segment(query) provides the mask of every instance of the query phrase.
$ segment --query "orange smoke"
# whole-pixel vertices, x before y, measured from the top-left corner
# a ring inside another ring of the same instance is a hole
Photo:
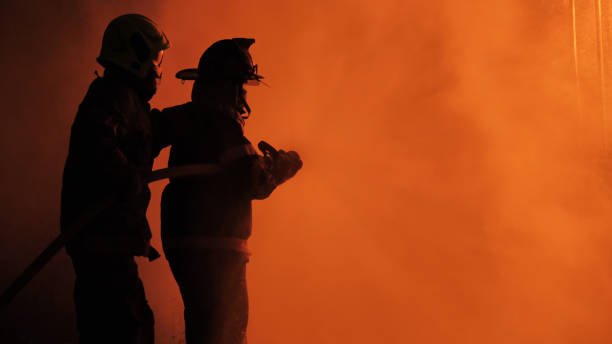
[[[246,127],[247,136],[301,152],[305,169],[264,202],[256,202],[249,280],[251,301],[250,340],[257,343],[475,343],[608,342],[612,337],[606,315],[612,304],[609,244],[607,184],[597,162],[606,133],[601,115],[600,65],[584,65],[584,60],[600,54],[589,29],[596,21],[595,10],[578,3],[574,35],[571,3],[548,4],[507,0],[494,5],[481,1],[475,3],[383,1],[286,3],[271,1],[223,5],[185,4],[180,8],[168,2],[159,19],[175,44],[167,56],[167,76],[155,104],[164,107],[188,100],[190,87],[169,77],[179,68],[195,65],[203,49],[218,39],[239,36],[255,37],[254,57],[271,88],[249,89],[249,97],[254,113]],[[153,304],[162,323],[180,328],[180,305],[172,280],[167,276]],[[151,210],[151,222],[158,224],[157,198]],[[573,36],[577,36],[577,65],[574,61]],[[158,265],[146,273],[158,276]]]
[[[156,7],[130,2],[98,8],[80,7],[78,13],[92,21],[86,26],[73,11],[63,15],[73,21],[66,28],[49,18],[63,33],[75,32],[75,47],[65,44],[51,56],[79,78],[53,74],[53,80],[64,80],[43,102],[63,115],[47,120],[54,143],[43,140],[9,156],[35,151],[33,167],[52,169],[54,178],[37,176],[34,186],[46,185],[45,202],[35,207],[20,193],[7,202],[7,223],[29,223],[30,227],[10,226],[11,245],[3,244],[10,256],[32,256],[51,238],[55,224],[37,225],[32,218],[56,218],[59,205],[59,183],[70,121],[90,79],[104,26],[112,17],[127,12],[143,12],[161,24],[173,45],[164,58],[164,81],[152,105],[161,108],[188,101],[192,84],[182,84],[172,76],[182,68],[195,66],[203,50],[219,38],[254,37],[253,56],[270,87],[248,88],[253,115],[247,122],[246,135],[254,142],[264,139],[280,148],[298,150],[304,161],[304,169],[264,201],[256,201],[248,277],[251,307],[249,333],[250,343],[609,343],[612,339],[608,313],[612,306],[612,253],[609,140],[611,70],[610,53],[611,4],[607,1],[465,1],[347,0],[296,2],[262,0],[225,3],[193,1],[165,2]],[[183,329],[181,298],[164,259],[139,265],[155,315],[159,343],[180,343]],[[58,307],[70,310],[70,266],[64,255],[54,269],[62,272],[65,288],[56,287]],[[155,245],[159,247],[159,203],[163,182],[152,185],[153,196],[149,213]],[[38,296],[47,301],[46,285],[60,284],[50,272],[40,277],[17,305]],[[26,185],[26,177],[4,169],[7,188],[16,181]],[[165,167],[168,151],[163,151],[155,167]],[[43,327],[44,313],[28,329]],[[49,25],[43,22],[37,30],[47,33]],[[16,84],[22,74],[9,73]],[[14,247],[30,247],[16,254]],[[16,132],[29,132],[25,124]],[[27,84],[32,93],[39,85]],[[25,47],[18,54],[29,56]]]

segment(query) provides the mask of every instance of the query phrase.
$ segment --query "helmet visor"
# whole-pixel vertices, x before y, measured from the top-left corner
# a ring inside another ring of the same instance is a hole
[[[254,65],[250,68],[250,72],[246,79],[245,84],[246,84],[250,86],[257,86],[261,84],[267,85],[261,80],[264,77],[256,73],[258,73],[258,65]]]

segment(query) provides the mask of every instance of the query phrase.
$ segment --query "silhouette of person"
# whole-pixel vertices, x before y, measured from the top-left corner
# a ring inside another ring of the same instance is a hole
[[[187,344],[203,343],[232,344],[245,343],[248,314],[248,303],[245,272],[248,257],[247,240],[251,234],[251,200],[267,198],[278,185],[295,175],[303,165],[297,152],[274,151],[264,156],[259,155],[243,133],[244,122],[250,112],[246,99],[245,84],[260,84],[261,78],[248,50],[255,39],[236,38],[217,41],[203,53],[197,68],[183,70],[176,74],[179,79],[194,80],[191,102],[162,110],[159,124],[159,143],[163,146],[172,145],[169,160],[169,167],[193,164],[216,164],[222,167],[221,172],[205,176],[171,179],[162,196],[162,238],[164,251],[183,298]]]
[[[150,197],[148,186],[143,182],[142,175],[151,171],[154,155],[150,106],[148,102],[156,92],[157,84],[161,76],[161,64],[164,50],[170,46],[167,38],[155,23],[148,18],[137,14],[129,14],[118,17],[110,22],[104,33],[100,55],[97,60],[104,68],[104,75],[94,80],[79,108],[72,127],[68,153],[63,176],[61,207],[61,228],[66,231],[86,212],[104,199],[117,199],[99,217],[86,224],[76,237],[67,244],[66,249],[72,260],[76,276],[74,295],[80,343],[153,343],[154,321],[133,256],[147,256],[151,259],[156,258],[156,251],[149,246],[151,235],[146,216],[146,211]]]

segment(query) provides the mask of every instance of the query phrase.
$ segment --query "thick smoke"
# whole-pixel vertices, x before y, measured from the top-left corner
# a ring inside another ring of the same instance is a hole
[[[182,84],[172,77],[179,69],[195,66],[204,49],[219,38],[254,37],[253,56],[270,86],[248,89],[253,115],[245,130],[253,142],[264,139],[279,147],[299,150],[305,164],[303,170],[264,201],[256,201],[248,277],[251,306],[249,340],[255,343],[608,343],[612,338],[607,314],[612,305],[610,198],[608,139],[610,109],[608,105],[610,18],[598,15],[599,1],[433,1],[326,1],[290,2],[269,0],[222,4],[195,1],[163,2],[157,6],[117,3],[70,6],[67,2],[26,13],[26,5],[8,5],[2,25],[3,36],[13,44],[1,58],[8,76],[1,82],[7,111],[2,141],[5,159],[1,182],[5,190],[2,243],[3,280],[8,281],[56,234],[61,169],[65,156],[70,122],[91,78],[99,40],[109,18],[132,11],[150,15],[162,25],[173,45],[164,58],[164,81],[152,104],[160,108],[188,101],[191,83]],[[69,342],[74,330],[70,292],[73,270],[64,254],[42,273],[7,312],[12,333],[39,333]],[[151,305],[155,311],[158,342],[179,344],[182,334],[181,301],[165,261],[140,264]],[[150,219],[158,247],[160,183],[153,185]],[[165,150],[156,163],[161,168],[168,156]],[[602,14],[611,4],[601,0]]]

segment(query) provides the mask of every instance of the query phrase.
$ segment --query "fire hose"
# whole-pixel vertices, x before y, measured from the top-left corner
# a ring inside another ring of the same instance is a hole
[[[51,259],[89,223],[116,202],[115,196],[105,199],[90,208],[85,212],[51,242],[37,257],[2,294],[0,297],[0,309],[5,308],[14,298],[42,269]],[[214,164],[194,164],[156,170],[152,172],[145,177],[145,182],[149,183],[168,178],[209,175],[217,173],[221,171],[221,166]]]

